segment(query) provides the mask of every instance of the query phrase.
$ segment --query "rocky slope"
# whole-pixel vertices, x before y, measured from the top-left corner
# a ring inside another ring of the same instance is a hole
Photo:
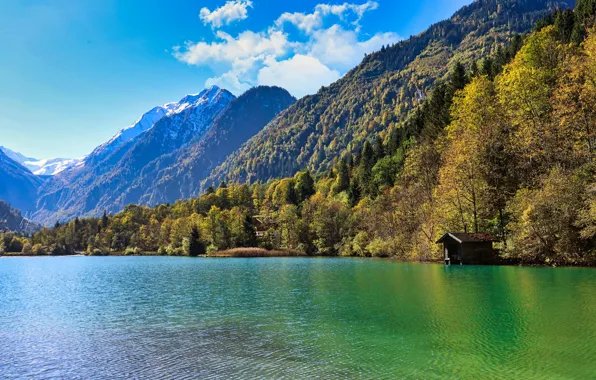
[[[26,168],[17,162],[8,157],[1,149],[0,152],[0,200],[4,201],[13,207],[22,210],[26,215],[35,210],[35,200],[37,196],[37,190],[43,181],[40,178],[34,175]]]

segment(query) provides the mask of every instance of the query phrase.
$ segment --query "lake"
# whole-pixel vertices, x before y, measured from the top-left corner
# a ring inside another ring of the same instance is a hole
[[[596,376],[596,269],[454,266],[400,263],[380,260],[315,258],[211,259],[168,257],[49,257],[45,258],[0,258],[0,378],[207,378],[406,378],[443,379],[448,378],[581,379]]]

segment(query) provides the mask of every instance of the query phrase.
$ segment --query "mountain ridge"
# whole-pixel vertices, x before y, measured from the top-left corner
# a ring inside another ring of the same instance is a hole
[[[234,150],[259,131],[270,121],[285,109],[297,100],[286,90],[275,86],[259,86],[251,89],[232,101],[224,112],[216,119],[204,138],[182,148],[171,157],[163,157],[156,163],[156,167],[153,173],[141,173],[140,178],[149,177],[151,182],[138,201],[142,204],[153,205],[159,203],[165,203],[200,195],[202,191],[201,183],[211,170],[219,164]],[[143,187],[140,183],[136,187]]]

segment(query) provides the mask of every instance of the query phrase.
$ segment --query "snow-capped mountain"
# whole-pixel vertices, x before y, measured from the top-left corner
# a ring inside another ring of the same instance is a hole
[[[48,159],[38,159],[24,156],[23,154],[13,151],[0,145],[0,150],[5,153],[8,157],[22,165],[31,171],[33,174],[41,176],[52,176],[57,174],[78,164],[83,160],[81,158],[77,159],[54,158]]]
[[[124,144],[136,138],[153,127],[157,122],[166,117],[178,114],[191,107],[212,102],[217,93],[226,90],[222,90],[216,86],[213,86],[197,94],[191,94],[184,97],[178,102],[171,102],[154,108],[144,114],[131,125],[121,130],[108,141],[94,149],[92,153],[85,157],[84,162],[96,162],[106,157],[111,153]]]
[[[154,108],[139,118],[137,122],[122,130],[106,143],[101,145],[85,158],[83,162],[53,177],[41,187],[36,219],[50,224],[55,219],[63,220],[78,216],[101,214],[105,210],[115,212],[124,208],[127,204],[136,203],[141,194],[130,191],[131,186],[156,160],[179,149],[190,142],[202,138],[210,128],[215,120],[228,106],[235,97],[226,90],[214,86],[197,94],[186,96],[176,103],[170,103]]]

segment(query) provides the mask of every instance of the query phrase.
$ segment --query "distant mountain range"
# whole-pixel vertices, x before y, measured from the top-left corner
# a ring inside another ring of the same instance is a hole
[[[225,158],[258,132],[281,112],[294,103],[296,99],[285,90],[278,87],[266,87],[262,86],[251,89],[239,97],[231,101],[228,106],[214,121],[211,127],[202,138],[198,138],[173,153],[164,155],[145,167],[128,191],[132,198],[127,199],[136,203],[150,205],[173,202],[179,199],[184,199],[198,196],[203,191],[202,182]]]
[[[11,150],[0,145],[0,150],[10,158],[27,168],[34,174],[40,176],[50,176],[55,175],[78,164],[82,161],[82,158],[76,159],[55,158],[47,159],[38,159],[24,156],[20,153]]]
[[[175,102],[153,108],[82,159],[35,160],[4,148],[0,148],[0,198],[46,225],[80,216],[98,216],[105,211],[116,212],[133,203],[152,205],[197,196],[209,186],[217,186],[221,181],[252,182],[284,177],[306,168],[316,173],[326,172],[339,157],[358,152],[365,141],[386,134],[406,121],[424,100],[429,90],[446,79],[449,70],[457,61],[469,65],[489,56],[498,56],[498,49],[510,41],[515,34],[529,32],[537,21],[553,9],[573,6],[574,2],[542,0],[479,0],[459,10],[451,19],[433,25],[425,32],[366,56],[363,62],[335,83],[297,101],[286,91],[277,87],[256,87],[237,98],[226,90],[215,86]]]

